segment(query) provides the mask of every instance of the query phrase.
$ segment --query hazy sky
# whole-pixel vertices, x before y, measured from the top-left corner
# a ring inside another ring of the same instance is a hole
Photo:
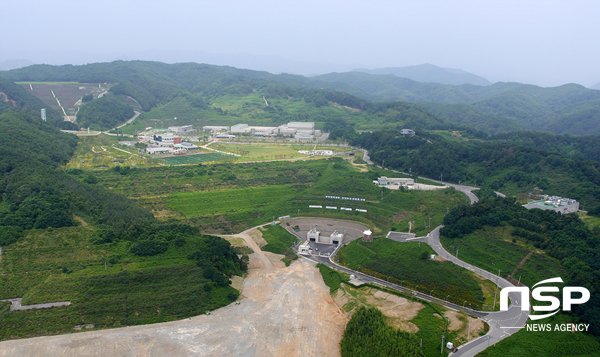
[[[242,0],[238,1],[170,1],[142,0],[54,1],[8,0],[2,2],[0,28],[0,61],[25,58],[37,63],[63,64],[108,61],[116,59],[153,59],[167,61],[210,61],[214,64],[234,64],[244,63],[264,70],[298,72],[346,71],[358,67],[372,68],[397,67],[429,63],[444,67],[457,68],[483,76],[492,81],[514,81],[550,86],[573,82],[590,86],[600,81],[600,1],[549,1],[491,1],[487,0],[467,1],[353,1],[349,0],[291,1]],[[240,62],[239,56],[212,56],[208,54],[244,54],[258,56],[278,56],[273,58],[245,56],[255,62]],[[298,61],[312,65],[301,70]]]

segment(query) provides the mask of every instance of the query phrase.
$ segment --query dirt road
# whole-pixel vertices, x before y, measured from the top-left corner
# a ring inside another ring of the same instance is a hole
[[[333,301],[318,271],[313,264],[303,260],[295,261],[290,267],[284,268],[275,267],[264,253],[260,251],[246,231],[234,236],[243,238],[256,253],[250,255],[249,274],[243,285],[240,305],[233,304],[215,311],[209,316],[204,315],[184,320],[158,324],[88,332],[57,336],[8,341],[0,343],[0,356],[199,356],[340,356],[339,344],[346,322],[346,317]]]

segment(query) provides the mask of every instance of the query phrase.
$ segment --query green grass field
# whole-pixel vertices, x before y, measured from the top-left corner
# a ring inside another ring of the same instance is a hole
[[[136,199],[141,205],[155,212],[159,217],[174,218],[185,218],[208,232],[229,234],[271,221],[273,216],[296,215],[347,219],[361,222],[380,232],[390,230],[409,231],[409,221],[413,223],[413,231],[420,235],[430,231],[425,226],[431,216],[431,228],[440,225],[447,207],[453,207],[463,200],[464,196],[455,190],[427,191],[406,191],[382,189],[372,183],[374,172],[362,172],[340,158],[307,161],[240,164],[191,165],[175,167],[159,167],[137,168],[124,175],[113,170],[97,170],[93,172],[100,180],[98,184]],[[352,208],[353,211],[310,209],[309,205],[335,206]],[[345,201],[325,198],[329,195],[363,198],[367,201]],[[354,209],[365,209],[369,212],[358,212]]]
[[[461,303],[466,300],[475,308],[480,308],[485,301],[482,290],[477,281],[470,275],[469,271],[452,263],[429,260],[429,256],[434,253],[433,249],[427,245],[416,242],[396,242],[386,238],[379,238],[371,242],[364,242],[357,240],[342,248],[337,255],[340,264],[355,268],[367,269],[383,275],[378,277],[385,279],[388,277],[393,278],[395,283],[421,291],[443,299],[450,295],[449,300],[457,303]]]
[[[181,165],[198,164],[207,162],[226,161],[230,161],[235,158],[234,156],[226,155],[218,153],[209,153],[205,154],[198,154],[178,156],[172,156],[160,158],[156,159],[171,165]]]
[[[211,191],[207,192],[179,193],[172,196],[169,200],[169,207],[174,210],[179,211],[187,217],[211,215],[218,215],[226,213],[243,212],[250,212],[261,208],[267,205],[275,205],[279,202],[291,199],[298,192],[290,186],[267,186],[263,187],[233,188],[228,190]]]
[[[234,158],[237,161],[255,161],[278,160],[286,160],[304,158],[310,157],[311,156],[297,152],[300,150],[305,150],[312,151],[315,145],[285,144],[254,143],[248,144],[240,144],[218,143],[219,142],[210,145],[211,148],[223,151],[237,154],[242,156]],[[344,148],[323,146],[318,146],[317,150],[331,150],[335,153],[344,152]]]

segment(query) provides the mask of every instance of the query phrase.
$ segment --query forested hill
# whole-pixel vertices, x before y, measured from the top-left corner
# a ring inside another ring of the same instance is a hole
[[[361,133],[349,142],[369,150],[372,160],[380,164],[384,162],[386,167],[438,179],[443,175],[443,179],[456,184],[460,181],[482,187],[489,187],[497,191],[514,195],[518,193],[538,192],[578,199],[589,209],[600,205],[600,166],[598,162],[582,158],[583,154],[578,156],[571,156],[555,151],[542,150],[531,145],[535,138],[524,136],[515,140],[452,140],[439,134],[424,132],[412,137],[403,136],[397,131]],[[577,143],[565,141],[562,147],[575,149]]]
[[[48,106],[41,100],[28,92],[20,86],[0,76],[0,114],[10,110],[17,110],[25,112],[34,116],[40,117],[42,108],[46,108],[46,113],[47,121],[56,126],[61,123],[63,119],[60,114]]]
[[[550,88],[545,88],[517,83],[496,83],[487,87],[468,84],[458,86],[419,82],[389,74],[379,75],[357,72],[333,73],[310,78],[286,74],[274,75],[267,72],[238,69],[232,67],[190,63],[169,64],[143,61],[117,61],[110,63],[100,63],[77,66],[68,65],[62,66],[38,65],[2,72],[0,75],[13,81],[72,81],[86,83],[119,83],[110,90],[117,94],[134,97],[146,112],[158,106],[173,102],[174,98],[184,98],[192,108],[206,109],[218,98],[242,98],[254,92],[281,99],[294,98],[304,98],[306,102],[321,107],[335,104],[361,110],[375,102],[406,102],[423,103],[440,121],[448,121],[492,133],[523,130],[545,131],[563,134],[586,135],[600,135],[600,92],[573,84]],[[273,118],[279,114],[271,108]]]
[[[100,82],[118,83],[110,89],[114,94],[130,96],[136,99],[144,110],[154,117],[166,115],[156,109],[167,106],[168,116],[194,120],[199,117],[217,117],[221,120],[236,120],[235,125],[242,120],[254,120],[264,124],[279,124],[291,121],[314,121],[323,124],[326,130],[334,130],[340,136],[353,125],[359,124],[366,130],[389,126],[435,129],[468,129],[439,118],[417,104],[401,102],[374,103],[343,92],[311,88],[305,77],[288,75],[274,75],[264,72],[237,69],[232,67],[207,65],[190,63],[172,64],[137,61],[117,61],[110,63],[101,63],[79,66],[59,66],[37,65],[6,72],[0,74],[14,81],[70,81],[90,83]],[[248,101],[251,95],[261,99],[255,104]],[[86,120],[85,111],[82,111],[82,120]],[[271,104],[265,106],[265,99]]]
[[[600,121],[600,108],[598,104],[600,97],[600,91],[590,89],[574,84],[568,84],[558,87],[544,88],[532,85],[499,82],[489,86],[464,85],[456,86],[431,83],[423,83],[404,78],[399,78],[393,75],[376,75],[354,72],[328,74],[310,78],[316,85],[320,84],[324,88],[344,91],[359,97],[375,101],[385,101],[404,100],[412,102],[430,102],[444,104],[438,106],[437,111],[440,115],[451,118],[447,112],[455,111],[456,107],[444,106],[450,104],[459,104],[468,105],[480,112],[479,116],[483,121],[488,117],[516,123],[514,131],[524,127],[530,130],[552,132],[562,134],[585,135],[600,135],[600,129],[596,123]]]
[[[455,85],[469,84],[485,86],[491,84],[487,79],[461,70],[455,69],[444,68],[429,64],[401,67],[390,67],[371,70],[363,69],[356,69],[355,72],[361,72],[373,74],[392,74],[401,78],[406,78],[421,82],[435,83]]]

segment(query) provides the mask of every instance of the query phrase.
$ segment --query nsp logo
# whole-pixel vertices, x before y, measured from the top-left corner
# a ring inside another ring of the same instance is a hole
[[[550,313],[542,315],[529,315],[530,320],[537,320],[549,317],[559,312],[561,304],[559,298],[551,295],[541,295],[544,293],[559,293],[559,288],[555,286],[549,286],[535,287],[541,284],[554,283],[564,283],[560,277],[547,279],[537,283],[533,286],[532,295],[533,299],[544,302],[549,302],[551,305],[543,306],[533,305],[533,311],[554,311]],[[590,298],[590,294],[589,290],[583,287],[564,287],[562,293],[563,306],[562,311],[571,311],[572,305],[586,303]],[[500,311],[508,311],[508,294],[514,292],[520,293],[520,298],[522,302],[521,311],[529,311],[530,306],[529,297],[530,291],[528,287],[509,287],[501,290],[500,295]],[[578,293],[582,296],[577,298],[573,297],[573,293]]]

